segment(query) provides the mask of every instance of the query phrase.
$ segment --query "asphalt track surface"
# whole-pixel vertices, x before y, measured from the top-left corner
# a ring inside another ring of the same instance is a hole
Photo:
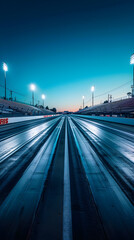
[[[63,240],[76,240],[91,239],[95,240],[104,239],[115,240],[117,239],[130,240],[134,239],[134,128],[129,126],[118,124],[107,123],[102,121],[92,121],[79,116],[72,115],[68,116],[59,116],[52,118],[0,126],[0,239],[3,240]]]

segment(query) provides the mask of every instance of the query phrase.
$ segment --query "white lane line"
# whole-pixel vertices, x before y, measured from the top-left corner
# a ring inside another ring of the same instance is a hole
[[[71,199],[70,182],[70,178],[69,165],[69,161],[68,144],[67,126],[67,120],[66,118],[65,127],[65,145],[64,162],[64,188],[63,205],[63,240],[72,240],[72,223],[71,206]]]

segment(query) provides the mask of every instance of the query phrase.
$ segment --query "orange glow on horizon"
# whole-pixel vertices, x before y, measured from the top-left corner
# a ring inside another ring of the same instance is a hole
[[[77,107],[73,107],[75,108],[66,108],[62,109],[61,107],[61,109],[57,109],[57,112],[65,112],[63,111],[75,112],[79,110],[79,108]]]

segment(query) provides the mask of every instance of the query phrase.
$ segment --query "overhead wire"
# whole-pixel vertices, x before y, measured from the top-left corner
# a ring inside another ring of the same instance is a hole
[[[105,92],[94,97],[95,98],[97,98],[103,96],[112,92],[118,90],[124,86],[131,82],[131,80],[130,80],[125,83],[117,87]],[[92,100],[90,99],[85,102],[86,103],[87,103]]]

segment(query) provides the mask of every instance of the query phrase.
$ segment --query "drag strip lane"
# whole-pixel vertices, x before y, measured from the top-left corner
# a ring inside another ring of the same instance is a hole
[[[108,170],[120,185],[123,190],[127,195],[132,203],[134,204],[134,175],[133,171],[134,165],[134,160],[133,153],[134,149],[132,141],[129,141],[113,134],[107,133],[98,128],[94,128],[94,124],[92,127],[92,124],[73,118],[73,120],[80,130],[89,141],[92,147],[96,152]]]
[[[131,161],[134,162],[133,154],[134,150],[134,144],[133,146],[134,140],[133,134],[132,134],[121,131],[116,132],[118,131],[117,130],[113,131],[113,130],[109,132],[106,127],[106,130],[104,126],[103,130],[100,126],[101,125],[95,126],[93,125],[95,124],[86,121],[73,118],[81,127],[85,129],[85,132],[89,131],[91,136],[92,134],[92,137],[96,142],[100,140],[103,141],[104,144],[110,146],[121,154],[123,155]],[[128,136],[128,140],[127,138]]]
[[[30,228],[34,218],[35,214],[42,192],[45,180],[46,180],[55,150],[59,136],[64,121],[63,117],[60,122],[33,160],[21,178],[2,204],[0,208],[0,236],[4,239],[26,239],[28,235]]]
[[[42,132],[31,141],[24,146],[19,150],[9,157],[4,161],[0,163],[0,203],[2,202],[9,193],[13,187],[17,182],[20,178],[27,167],[33,159],[52,132],[58,124],[60,120],[60,118],[58,121],[51,125]]]
[[[55,118],[57,117],[57,116],[55,117],[46,118],[33,120],[24,121],[20,122],[10,123],[6,125],[0,125],[0,142],[4,140],[10,138],[8,137],[14,136],[18,134],[28,130],[44,123],[50,121]]]
[[[86,176],[88,180],[94,200],[104,227],[108,239],[134,239],[134,232],[133,228],[134,224],[134,208],[133,206],[124,193],[102,162],[91,146],[89,142],[80,131],[74,123],[73,123],[71,119],[69,121],[78,151],[79,152],[83,168],[84,168]]]
[[[134,137],[133,139],[134,132],[134,128],[133,126],[129,126],[121,124],[106,122],[99,121],[95,120],[91,120],[83,117],[76,116],[74,115],[75,118],[93,126],[103,130],[107,132],[113,133],[113,134],[128,140],[128,141],[132,141],[134,144]]]
[[[40,135],[45,130],[51,126],[59,120],[59,118],[57,118],[52,120],[49,122],[45,122],[47,123],[42,124],[24,132],[20,133],[15,136],[10,137],[7,139],[1,142],[0,143],[0,163],[2,163],[4,161],[13,154],[23,147],[31,141],[36,137]]]

